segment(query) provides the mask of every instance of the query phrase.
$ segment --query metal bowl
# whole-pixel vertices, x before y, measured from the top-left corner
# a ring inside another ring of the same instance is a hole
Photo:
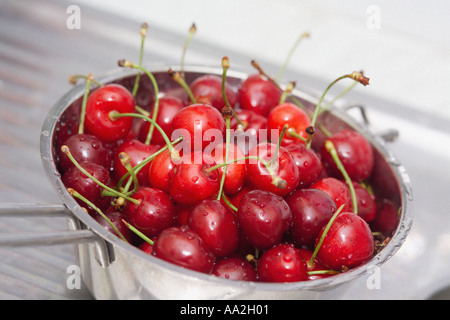
[[[332,133],[347,126],[361,133],[371,142],[375,152],[375,165],[374,174],[371,182],[376,193],[394,202],[400,211],[397,228],[392,234],[390,242],[369,261],[344,273],[323,279],[303,282],[287,283],[268,283],[235,281],[224,279],[183,268],[149,255],[121,240],[101,226],[87,213],[82,209],[67,191],[62,182],[56,163],[56,134],[64,113],[82,98],[85,89],[84,84],[76,86],[62,97],[51,110],[43,125],[41,137],[41,156],[46,174],[60,196],[63,204],[53,211],[66,212],[70,218],[68,221],[69,231],[81,235],[73,241],[78,241],[77,252],[82,276],[92,295],[98,299],[276,299],[332,299],[339,298],[354,280],[386,262],[403,244],[412,224],[412,215],[407,209],[410,193],[409,178],[404,168],[387,148],[385,139],[371,132],[366,122],[358,122],[342,109],[334,109],[321,115],[320,121],[325,123]],[[104,83],[114,82],[129,85],[134,81],[136,71],[129,69],[122,69],[111,72],[97,81]],[[166,67],[151,71],[160,85],[160,91],[179,90],[179,85],[170,79]],[[205,67],[192,67],[184,69],[187,83],[204,74],[222,74],[222,69]],[[314,107],[317,101],[315,97],[302,91],[294,90],[293,94],[308,108]],[[143,95],[138,98],[143,102],[151,100],[151,85],[146,77],[141,77],[141,86]],[[227,75],[231,84],[236,87],[247,77],[247,73],[235,72],[230,69]]]

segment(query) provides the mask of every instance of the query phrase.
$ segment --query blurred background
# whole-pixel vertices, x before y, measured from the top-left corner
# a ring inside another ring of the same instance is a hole
[[[283,80],[297,82],[297,86],[319,94],[338,76],[361,69],[371,79],[368,87],[357,86],[346,98],[346,104],[364,104],[374,130],[397,129],[400,137],[388,146],[406,168],[411,180],[413,198],[409,209],[414,213],[414,224],[406,243],[381,269],[381,288],[368,288],[366,278],[359,278],[343,299],[425,299],[450,297],[445,290],[450,284],[447,271],[450,266],[450,213],[447,205],[450,155],[450,32],[450,2],[443,0],[426,1],[348,0],[344,1],[256,0],[165,0],[92,1],[40,0],[2,0],[0,7],[0,203],[61,203],[42,169],[39,148],[41,126],[50,108],[70,87],[68,75],[92,73],[99,76],[114,68],[118,59],[138,60],[139,54],[139,27],[145,20],[149,25],[144,60],[145,65],[179,64],[189,27],[195,22],[197,30],[186,54],[186,63],[219,66],[222,57],[228,55],[232,68],[251,70],[250,61],[255,58],[268,73],[276,74],[296,40],[303,32],[310,32],[310,37],[303,40],[293,55]],[[0,248],[0,299],[92,299],[85,288],[69,290],[67,286],[67,267],[76,263],[75,252],[71,244],[52,247]],[[65,229],[65,219],[2,217],[0,221],[1,234],[36,231],[43,232]]]

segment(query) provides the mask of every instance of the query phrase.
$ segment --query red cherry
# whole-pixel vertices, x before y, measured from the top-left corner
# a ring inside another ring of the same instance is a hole
[[[286,200],[292,212],[292,225],[290,229],[290,237],[295,244],[302,246],[312,247],[320,231],[329,221],[337,209],[335,202],[323,191],[316,189],[298,189],[288,196]]]
[[[230,257],[224,258],[216,262],[212,271],[212,275],[222,278],[239,281],[257,281],[257,275],[255,270],[251,263],[241,257],[234,256]]]
[[[399,221],[399,213],[398,208],[395,203],[389,200],[383,199],[377,212],[375,218],[371,223],[371,226],[374,232],[381,232],[385,236],[390,236],[397,226]]]
[[[345,129],[328,138],[334,145],[337,151],[339,158],[351,180],[360,181],[370,177],[374,166],[374,158],[372,146],[363,135],[353,130]],[[340,171],[337,167],[329,152],[322,145],[321,154],[323,163],[331,176],[342,178],[342,175]]]
[[[307,148],[305,144],[301,143],[289,143],[284,147],[290,154],[293,158],[298,168],[300,180],[299,183],[298,188],[304,188],[308,187],[322,176],[323,170],[323,166],[320,158],[318,154],[311,148]]]
[[[65,140],[63,144],[69,147],[73,157],[79,162],[91,162],[96,163],[106,168],[111,167],[110,158],[108,152],[107,145],[99,138],[90,134],[74,134]],[[58,156],[59,165],[61,172],[64,172],[75,165],[73,163],[65,153],[60,150]]]
[[[231,254],[236,250],[239,243],[240,232],[236,216],[223,204],[219,200],[213,199],[206,199],[197,204],[192,210],[188,217],[187,225],[199,235],[208,246],[214,255],[221,257]]]
[[[192,230],[191,230],[186,226],[180,226],[178,227],[171,227],[166,229],[160,233],[154,242],[152,254],[159,258],[177,265],[193,270],[205,273],[210,273],[214,267],[215,257],[211,252],[202,239]]]
[[[298,169],[292,157],[287,150],[280,146],[276,159],[275,164],[276,165],[272,166],[277,177],[284,180],[287,183],[281,187],[273,184],[273,178],[262,161],[251,158],[247,160],[247,181],[255,188],[271,192],[278,195],[285,196],[297,188],[300,179]],[[249,151],[249,156],[258,157],[267,162],[271,161],[275,154],[277,146],[272,143],[261,143]]]
[[[196,150],[203,150],[212,142],[216,144],[223,142],[226,124],[221,114],[216,108],[206,104],[194,104],[181,109],[174,117],[172,123],[173,132],[172,137],[173,140],[181,136],[183,137],[183,141],[180,142],[182,149],[188,152]]]
[[[160,189],[166,192],[169,192],[169,174],[175,166],[174,162],[172,160],[169,150],[167,149],[156,156],[150,163],[148,172],[148,176],[149,186]]]
[[[124,142],[118,146],[115,152],[113,163],[114,171],[116,179],[118,180],[122,177],[128,172],[124,165],[120,162],[119,156],[122,152],[126,153],[129,157],[130,163],[132,167],[134,167],[153,154],[159,150],[161,146],[153,145],[148,145],[138,140],[134,139],[132,140],[128,140]],[[139,171],[137,175],[138,181],[140,186],[149,186],[149,181],[148,173],[149,171],[150,163],[148,163]]]
[[[299,251],[302,256],[305,260],[307,262],[308,272],[312,271],[326,271],[327,269],[326,267],[322,265],[322,264],[316,256],[312,267],[309,266],[308,262],[311,260],[313,253],[311,250],[300,248]],[[334,274],[330,273],[310,274],[308,273],[308,280],[313,280],[326,278],[331,276]]]
[[[375,219],[376,213],[376,207],[375,196],[369,193],[369,191],[364,188],[360,183],[354,181],[352,182],[355,192],[357,201],[358,209],[358,215],[362,218],[369,223]]]
[[[68,169],[62,176],[62,182],[66,188],[72,188],[92,203],[102,211],[106,211],[109,207],[111,203],[111,198],[107,196],[102,196],[103,187],[80,171],[77,167],[74,166]],[[83,162],[79,165],[95,178],[107,186],[111,186],[111,181],[109,171],[104,167],[98,164],[90,162]],[[94,216],[98,213],[92,208],[88,207],[88,212]],[[82,207],[86,207],[85,203],[77,199],[77,201]]]
[[[321,179],[320,179],[311,185],[310,188],[314,189],[318,189],[324,192],[330,196],[336,204],[338,208],[343,204],[347,205],[342,209],[345,211],[350,211],[352,208],[352,200],[351,196],[350,191],[346,183],[333,177],[326,177]]]
[[[175,166],[169,174],[169,194],[174,200],[176,202],[187,205],[192,205],[202,200],[216,196],[217,196],[220,186],[220,178],[218,170],[207,171],[209,168],[215,165],[215,163],[213,159],[200,151],[197,151],[183,156],[180,161],[175,162]]]
[[[223,191],[228,195],[233,194],[237,192],[241,189],[245,182],[246,171],[246,167],[245,160],[239,161],[234,161],[244,157],[243,153],[234,143],[230,143],[229,146],[228,164],[226,169],[226,173]],[[225,163],[226,153],[226,143],[221,143],[216,145],[212,153],[212,156],[216,164],[221,164]],[[218,168],[221,177],[225,168],[225,167]]]
[[[153,245],[152,245],[148,242],[145,241],[143,242],[139,245],[139,249],[140,249],[146,253],[150,255],[152,254],[153,250]]]
[[[147,187],[141,187],[132,196],[132,198],[140,201],[139,206],[130,201],[128,201],[124,209],[124,214],[126,214],[132,226],[136,228],[148,237],[155,237],[163,230],[174,225],[176,221],[176,216],[175,207],[168,194],[158,189]]]
[[[173,130],[172,125],[172,121],[176,113],[186,106],[182,99],[172,96],[164,96],[159,99],[158,116],[157,114],[156,123],[159,125],[169,138],[170,138]],[[150,122],[144,120],[139,128],[138,135],[138,139],[142,142],[146,142],[150,126]],[[158,130],[154,129],[150,143],[157,145],[164,145],[165,141],[161,134]],[[150,116],[153,112],[153,108],[150,112]]]
[[[110,114],[112,111],[116,111],[120,113],[131,113],[135,112],[135,102],[131,93],[123,86],[116,84],[109,84],[98,88],[89,95],[86,106],[85,127],[87,131],[99,137],[106,142],[114,142],[125,137],[129,132],[133,124],[133,117],[124,117],[114,120],[110,119]]]
[[[241,85],[238,92],[240,109],[251,110],[260,115],[267,117],[271,109],[280,103],[282,92],[276,85],[264,77],[258,74],[255,74],[248,77]]]
[[[318,252],[317,256],[324,265],[331,269],[338,270],[344,267],[348,268],[352,268],[357,266],[371,258],[374,251],[374,239],[369,225],[361,218],[352,212],[341,212],[332,223],[330,228],[325,236]],[[317,239],[316,245],[322,235],[323,229]]]
[[[190,88],[198,103],[205,103],[211,105],[220,111],[226,105],[223,98],[222,89],[222,77],[215,75],[207,74],[196,79],[191,83]],[[237,95],[229,85],[225,82],[225,90],[227,98],[229,102],[233,108],[236,103],[237,99]]]
[[[307,267],[304,259],[299,250],[292,245],[283,243],[275,246],[264,252],[261,256],[258,262],[258,268],[257,270],[258,280],[264,282],[291,282],[304,281],[308,279]]]
[[[239,123],[235,118],[231,118],[230,125],[233,134],[231,140],[233,142],[240,148],[245,155],[247,155],[250,149],[257,145],[259,141],[264,141],[268,138],[267,136],[267,118],[256,113],[250,110],[237,110],[235,113],[237,117],[242,124],[242,127]],[[260,132],[266,135],[265,137],[260,137]]]
[[[282,239],[285,233],[291,227],[292,215],[289,206],[282,197],[266,191],[259,190],[255,190],[246,194],[242,199],[239,206],[237,214],[240,227],[245,236],[254,247],[261,249],[265,249],[279,243]]]
[[[311,121],[309,117],[304,111],[294,104],[289,102],[286,102],[274,107],[268,116],[267,125],[268,129],[271,134],[271,140],[274,141],[278,140],[282,129],[287,123],[288,128],[283,138],[283,142],[295,141],[302,142],[299,138],[294,137],[290,135],[290,132],[297,134],[306,139],[307,135],[305,131],[311,124]],[[278,132],[278,136],[272,136],[272,134]]]
[[[109,220],[117,229],[124,237],[129,243],[133,243],[134,238],[134,234],[132,232],[122,220],[127,217],[121,212],[113,210],[109,210],[103,213]],[[107,221],[100,215],[98,214],[93,217],[98,223],[115,235],[120,236],[116,232]]]

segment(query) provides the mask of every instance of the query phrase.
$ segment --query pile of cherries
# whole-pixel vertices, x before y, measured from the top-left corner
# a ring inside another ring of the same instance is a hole
[[[99,84],[91,75],[85,77],[86,93],[64,113],[58,124],[55,141],[57,164],[67,190],[95,220],[122,239],[155,257],[189,269],[233,280],[272,282],[306,281],[333,276],[368,261],[396,227],[397,211],[388,201],[376,198],[368,182],[374,169],[374,153],[370,144],[360,133],[348,128],[332,134],[317,120],[324,110],[319,103],[313,110],[305,108],[291,95],[292,83],[284,89],[262,71],[248,76],[236,88],[227,81],[228,58],[222,60],[223,74],[204,74],[186,83],[183,70],[168,70],[168,81],[179,82],[174,91],[172,84],[158,83],[153,74],[140,65],[124,60],[118,61],[121,67],[138,69],[138,74],[118,83]],[[337,79],[327,89],[338,80],[347,78],[368,85],[368,79],[360,73],[354,72]],[[319,143],[314,138],[319,130],[328,136]]]

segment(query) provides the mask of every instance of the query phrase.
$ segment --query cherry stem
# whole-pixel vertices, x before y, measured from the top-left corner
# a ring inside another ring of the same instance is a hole
[[[229,111],[235,119],[239,125],[241,125],[244,129],[244,125],[242,122],[238,117],[233,110],[233,108],[229,102],[228,98],[226,94],[226,80],[227,72],[230,67],[229,60],[227,56],[222,57],[222,62],[221,64],[223,69],[222,76],[222,83],[221,90],[223,99],[227,108],[231,109]]]
[[[122,221],[128,228],[142,239],[148,243],[153,247],[154,241],[149,238],[141,232],[136,228],[126,221],[127,220],[122,219]]]
[[[287,134],[292,137],[294,137],[301,140],[306,143],[307,141],[308,140],[296,132],[293,128],[290,128],[287,130]]]
[[[126,242],[128,242],[121,232],[118,229],[111,221],[100,209],[87,199],[78,192],[72,188],[68,188],[67,191],[68,189],[69,194],[75,198],[79,199],[85,203],[97,212],[111,227],[117,234],[120,238]]]
[[[229,117],[225,117],[226,127],[226,141],[225,160],[224,158],[225,165],[222,174],[219,191],[217,196],[217,200],[220,200],[222,194],[226,176],[228,160],[229,156],[230,140],[230,119]]]
[[[101,87],[103,84],[94,79],[91,75],[90,73],[88,76],[84,75],[70,75],[69,78],[69,83],[75,85],[78,79],[82,79],[87,80],[89,76],[91,81],[91,82],[96,85]]]
[[[226,196],[224,192],[223,194],[222,192],[221,197],[227,206],[235,212],[239,211],[237,210],[239,209],[235,207],[229,200]]]
[[[179,152],[173,146],[167,135],[164,131],[156,122],[156,121],[144,115],[136,113],[118,113],[120,112],[114,110],[109,113],[109,115],[110,119],[114,121],[115,120],[122,117],[134,117],[143,119],[149,121],[150,123],[156,127],[156,128],[161,134],[169,149],[169,151],[171,155],[172,160],[177,161],[180,157]]]
[[[305,32],[300,35],[300,36],[289,51],[284,63],[281,68],[277,76],[276,75],[276,80],[279,81],[287,68],[288,65],[291,59],[293,54],[303,39],[308,38],[309,38],[310,34],[307,32]]]
[[[193,37],[197,30],[195,23],[193,23],[189,29],[189,31],[188,36],[186,40],[183,48],[180,66],[180,68],[181,75],[184,79],[184,71],[185,57],[187,50],[188,47]]]
[[[61,151],[66,154],[73,164],[84,174],[91,179],[100,186],[115,196],[123,198],[136,204],[140,204],[140,201],[137,200],[129,197],[118,191],[106,185],[97,179],[93,176],[81,166],[71,153],[69,148],[66,144],[61,147]]]
[[[345,204],[342,204],[338,209],[331,218],[327,224],[312,255],[310,259],[307,263],[308,268],[311,269],[314,267],[314,261],[327,234],[332,224],[336,218],[344,208]]]
[[[152,83],[154,91],[155,100],[154,104],[153,109],[152,119],[156,121],[159,109],[159,88],[156,80],[153,74],[145,68],[140,65],[137,65],[127,60],[119,60],[117,65],[124,67],[128,67],[140,70],[142,71],[148,76]],[[154,123],[152,122],[149,129],[145,142],[145,144],[149,145],[154,131]]]
[[[289,95],[295,87],[296,83],[294,81],[290,81],[292,82],[289,82],[286,88],[283,92],[280,98],[279,105],[284,103]]]
[[[137,191],[139,184],[136,174],[131,164],[130,163],[130,159],[127,153],[123,152],[120,152],[118,156],[121,163],[124,166],[131,177],[126,186],[123,190],[120,190],[124,193],[128,193],[128,189],[130,188],[131,182],[131,180],[134,184],[134,190],[129,193],[133,194]]]
[[[324,275],[331,274],[329,275],[339,274],[340,272],[341,271],[333,270],[317,270],[313,271],[307,271],[308,275],[321,275],[326,274]]]
[[[356,195],[354,187],[352,181],[340,159],[336,149],[334,145],[331,140],[326,140],[324,144],[325,148],[330,154],[334,161],[344,178],[350,190],[351,196],[352,196],[352,200],[353,210],[355,214],[358,214],[358,208]]]
[[[270,165],[276,167],[274,168],[278,168],[278,163],[277,159],[282,140],[289,125],[285,124],[282,129],[276,147],[274,154],[272,155],[272,159],[269,161]]]
[[[139,62],[139,66],[142,66],[145,38],[146,38],[148,28],[148,24],[144,22],[144,23],[141,24],[140,33],[141,38],[140,51]],[[135,97],[137,93],[139,85],[141,73],[138,73],[136,76],[134,86],[132,92],[133,97]]]
[[[311,124],[314,127],[316,124],[317,118],[319,114],[321,108],[321,104],[324,98],[330,89],[338,82],[343,79],[348,78],[352,79],[358,82],[359,82],[365,86],[369,84],[369,78],[365,77],[360,73],[355,71],[350,74],[342,75],[344,76],[339,77],[329,84],[328,86],[323,93],[319,100],[319,101],[316,106],[312,117]],[[311,144],[310,140],[308,144],[307,143],[307,148],[310,148]]]
[[[93,79],[93,77],[91,73],[90,72],[86,78],[86,85],[82,103],[80,116],[80,120],[78,132],[79,134],[83,134],[84,132],[84,126],[85,120],[86,108],[87,100],[89,95],[91,83]]]
[[[171,78],[176,82],[183,87],[189,96],[190,99],[192,104],[198,103],[190,88],[187,84],[184,79],[181,75],[180,72],[174,71],[174,70],[170,68],[168,72]]]

